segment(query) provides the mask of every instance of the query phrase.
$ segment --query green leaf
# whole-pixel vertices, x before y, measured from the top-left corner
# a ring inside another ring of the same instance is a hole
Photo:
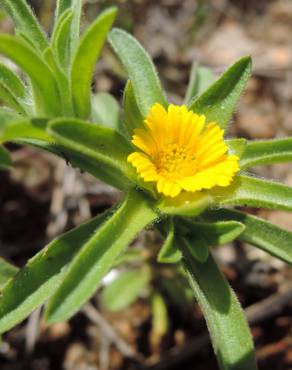
[[[182,216],[193,217],[197,216],[201,213],[211,204],[212,198],[208,194],[204,194],[200,192],[190,194],[186,192],[180,194],[174,198],[168,198],[162,199],[158,207],[161,211],[163,213],[170,215],[178,215]]]
[[[0,4],[1,7],[4,8],[14,21],[16,25],[16,28],[23,32],[36,46],[38,49],[43,50],[48,46],[48,42],[44,33],[37,19],[33,13],[31,9],[27,4],[25,0],[2,0]]]
[[[187,227],[187,232],[190,233],[194,232],[196,235],[199,234],[203,237],[207,244],[213,246],[226,244],[232,241],[238,237],[244,231],[245,227],[241,222],[233,221],[224,221],[211,223],[201,222],[197,222],[185,219],[181,221],[183,225]]]
[[[145,199],[145,195],[133,191],[128,194],[126,199],[116,211],[89,240],[78,254],[71,265],[61,285],[51,299],[46,311],[46,318],[51,323],[66,320],[76,313],[79,309],[92,295],[95,291],[101,279],[105,276],[115,263],[116,258],[123,252],[139,231],[157,218],[157,214],[153,211],[151,206]]]
[[[246,148],[247,142],[247,140],[242,138],[237,139],[229,139],[225,140],[225,142],[230,150],[228,151],[232,153],[230,154],[234,154],[238,156],[238,157],[242,157],[243,154]]]
[[[24,98],[26,93],[26,88],[22,81],[21,80],[17,75],[17,74],[3,64],[0,63],[0,82],[5,86],[10,89],[10,90],[16,97],[20,98]]]
[[[283,210],[292,211],[292,188],[279,183],[242,175],[236,177],[233,182],[232,185],[226,188],[218,189],[209,192],[213,194],[216,205],[225,205],[230,204],[234,205],[249,206],[260,208],[260,207]]]
[[[13,36],[4,34],[0,34],[0,52],[13,61],[28,74],[32,82],[34,90],[34,95],[36,102],[37,113],[41,114],[45,114],[49,116],[60,114],[60,97],[55,78],[52,72],[45,62],[42,60],[37,52],[27,46],[23,41],[19,40]]]
[[[199,95],[200,95],[212,84],[215,79],[215,77],[213,71],[209,68],[202,66],[201,66],[196,62],[195,61],[192,65],[191,70],[189,81],[185,98],[185,102],[186,104],[190,103],[192,99]]]
[[[3,127],[7,125],[8,123],[16,121],[22,118],[21,117],[17,112],[11,110],[8,108],[4,107],[0,107],[0,133],[2,129],[3,131]]]
[[[92,96],[92,121],[98,123],[110,128],[117,129],[119,128],[119,117],[120,111],[118,103],[114,97],[107,93],[99,93]]]
[[[128,73],[130,79],[132,83],[137,103],[143,117],[145,117],[153,104],[160,103],[166,108],[168,104],[163,91],[156,71],[150,57],[136,39],[125,31],[118,29],[113,29],[109,34],[109,41],[113,49],[117,54]]]
[[[106,308],[111,311],[116,311],[121,310],[126,308],[136,301],[140,295],[141,291],[148,287],[151,277],[150,269],[146,267],[140,269],[129,271],[124,272],[118,275],[116,279],[111,283],[105,287],[103,291],[101,296],[102,302]]]
[[[21,114],[25,114],[25,111],[21,104],[18,100],[17,98],[8,87],[6,87],[0,80],[0,100],[1,100],[9,107],[13,109],[17,112]]]
[[[207,91],[190,103],[189,109],[193,110],[195,113],[207,115],[206,116],[208,122],[215,121],[224,129],[225,129],[231,117],[240,96],[244,89],[251,72],[251,57],[243,57],[234,64],[213,84],[209,87]]]
[[[74,119],[60,119],[52,121],[50,125],[49,131],[60,145],[72,152],[74,159],[74,154],[80,158],[86,158],[97,163],[99,171],[98,177],[104,181],[114,186],[121,188],[128,188],[135,185],[136,178],[136,174],[133,168],[127,161],[127,157],[132,151],[130,144],[115,130],[95,125]]]
[[[184,245],[192,255],[193,258],[202,263],[206,262],[206,259],[207,261],[209,255],[209,251],[208,246],[204,238],[198,233],[196,234],[189,234],[186,236],[178,239],[178,243]]]
[[[0,143],[3,143],[20,139],[28,138],[29,139],[38,139],[47,142],[51,142],[53,141],[49,134],[46,131],[47,123],[47,119],[33,119],[29,120],[28,119],[24,120],[20,120],[6,124],[7,125],[0,125]]]
[[[69,81],[65,73],[61,68],[60,63],[56,62],[52,47],[49,47],[44,51],[43,56],[46,61],[50,66],[57,82],[58,89],[61,93],[60,100],[62,109],[59,115],[69,116],[70,117],[74,115],[73,110],[71,94],[70,90]]]
[[[0,289],[2,289],[7,282],[14,276],[15,276],[19,269],[15,266],[8,262],[4,259],[0,257]]]
[[[177,249],[175,242],[175,233],[174,222],[170,219],[169,223],[165,241],[164,242],[159,252],[157,259],[158,262],[163,263],[175,263],[179,262],[182,257],[180,250]]]
[[[143,128],[144,126],[144,119],[138,107],[134,93],[134,92],[131,80],[128,80],[124,90],[123,99],[124,114],[124,118],[123,120],[127,131],[130,137],[132,137],[134,129],[137,128]]]
[[[284,138],[282,139],[278,139],[272,140],[248,142],[245,150],[241,158],[240,162],[240,166],[242,169],[258,165],[277,163],[284,162],[288,162],[292,161],[292,138]]]
[[[245,225],[245,230],[237,237],[241,240],[254,245],[266,252],[282,260],[291,264],[292,262],[292,233],[255,216],[234,210],[224,209],[219,210],[209,211],[205,214],[207,219],[216,220],[235,220]]]
[[[59,22],[58,21],[65,11],[70,10],[72,6],[72,0],[57,0],[56,5],[55,18],[55,22]]]
[[[23,320],[37,307],[50,297],[62,280],[64,275],[65,269],[72,259],[81,248],[106,218],[107,214],[96,217],[76,228],[55,239],[29,261],[25,267],[21,269],[17,275],[4,287],[0,301],[0,332],[2,333],[8,330]]]
[[[88,118],[91,112],[91,101],[90,97],[91,89],[91,83],[97,59],[105,42],[106,36],[113,23],[116,16],[117,10],[116,8],[112,7],[103,12],[96,20],[86,31],[81,38],[80,42],[72,63],[71,74],[71,88],[74,108],[77,116],[83,118]]]
[[[73,17],[73,12],[69,9],[64,12],[60,18],[52,35],[52,39],[51,43],[53,51],[56,55],[59,65],[66,71],[70,64],[70,48],[71,34],[70,34]]]
[[[187,244],[182,244],[181,247],[184,257],[184,265],[187,273],[188,279],[197,300],[203,311],[207,323],[213,346],[221,370],[257,370],[253,345],[251,336],[244,314],[232,289],[221,272],[219,270],[210,253],[206,262],[202,263],[198,262],[193,256]]]
[[[12,160],[11,160],[9,152],[2,146],[0,146],[0,171],[2,170],[6,170],[10,169],[10,168],[12,164]]]

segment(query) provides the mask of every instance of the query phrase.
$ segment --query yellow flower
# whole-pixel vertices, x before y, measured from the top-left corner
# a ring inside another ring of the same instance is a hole
[[[198,115],[188,110],[186,106],[169,105],[167,112],[160,104],[156,103],[151,108],[144,122],[145,128],[136,128],[131,142],[142,151],[134,152],[128,156],[128,160],[135,168],[138,174],[147,182],[155,182],[158,192],[166,196],[175,197],[183,190],[189,192],[194,192],[219,186],[226,187],[230,184],[236,172],[240,170],[237,156],[228,154],[228,148],[223,138],[224,132],[216,122],[205,123],[206,119],[204,115]]]

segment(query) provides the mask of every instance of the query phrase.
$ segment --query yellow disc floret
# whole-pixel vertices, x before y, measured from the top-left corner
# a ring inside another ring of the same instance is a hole
[[[224,132],[216,122],[206,123],[205,115],[198,115],[188,110],[186,106],[180,106],[170,105],[166,111],[158,102],[150,110],[144,122],[146,127],[142,129],[135,129],[132,142],[140,150],[129,155],[128,160],[136,169],[137,173],[147,182],[156,182],[158,192],[171,197],[175,197],[182,191],[194,192],[219,186],[229,186],[235,174],[239,169],[239,160],[237,156],[228,154],[228,148],[223,138]]]

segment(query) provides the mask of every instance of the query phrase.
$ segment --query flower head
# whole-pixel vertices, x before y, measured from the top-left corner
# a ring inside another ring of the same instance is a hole
[[[151,108],[144,122],[146,128],[136,128],[131,142],[142,151],[134,152],[128,156],[128,160],[135,168],[138,174],[147,182],[155,182],[158,192],[166,196],[175,197],[183,190],[189,192],[195,192],[219,186],[229,186],[235,174],[239,171],[238,156],[228,154],[228,148],[223,138],[224,132],[216,122],[206,123],[205,115],[198,115],[188,110],[186,106],[180,106],[170,105],[166,111],[160,104],[156,103]]]

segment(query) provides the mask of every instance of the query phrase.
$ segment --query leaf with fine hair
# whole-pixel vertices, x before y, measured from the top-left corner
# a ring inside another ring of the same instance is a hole
[[[144,119],[141,113],[137,104],[131,80],[128,80],[125,87],[123,95],[124,119],[123,118],[124,124],[129,135],[129,137],[132,137],[134,129],[137,128],[143,128],[144,126]]]
[[[118,56],[127,71],[132,84],[138,106],[141,112],[142,116],[146,117],[151,106],[156,103],[160,103],[166,108],[168,104],[164,92],[162,89],[157,73],[151,59],[138,41],[133,36],[122,30],[118,29],[114,29],[108,34],[109,41],[113,49]]]
[[[8,87],[0,81],[0,98],[4,103],[6,106],[11,108],[17,112],[21,114],[25,115],[25,110],[21,103],[18,99]]]
[[[137,176],[132,166],[127,161],[127,156],[132,152],[132,148],[125,138],[115,130],[92,124],[76,119],[67,119],[65,118],[52,121],[49,127],[49,132],[59,144],[73,153],[80,157],[84,157],[96,162],[99,167],[99,178],[110,184],[119,188],[127,188],[135,186],[137,181]]]
[[[182,257],[180,250],[177,249],[175,241],[175,232],[174,223],[172,219],[171,219],[168,224],[166,236],[165,240],[161,248],[157,257],[157,261],[161,263],[176,263],[180,261]]]
[[[75,55],[72,63],[71,72],[71,87],[73,103],[76,115],[81,118],[88,118],[91,112],[91,100],[90,95],[91,91],[91,83],[97,58],[100,54],[102,48],[104,44],[107,34],[113,23],[116,16],[117,10],[114,6],[103,12],[96,20],[86,31],[81,38]]]
[[[55,24],[56,24],[65,11],[70,10],[72,6],[73,1],[71,0],[57,0],[56,4],[55,13]]]
[[[8,262],[4,259],[0,257],[0,289],[2,290],[5,285],[12,277],[16,275],[16,274],[19,270],[17,267]]]
[[[292,233],[255,216],[238,211],[229,209],[221,209],[219,210],[214,210],[208,211],[203,215],[208,220],[223,220],[229,222],[232,220],[232,222],[236,221],[245,225],[245,229],[243,231],[238,237],[238,239],[256,246],[266,252],[288,263],[292,264]]]
[[[28,262],[12,280],[7,284],[2,292],[0,303],[0,332],[2,333],[8,330],[23,320],[37,307],[50,297],[61,282],[66,268],[76,254],[91,236],[100,226],[105,220],[108,215],[107,213],[98,216],[55,239],[31,259]]]
[[[200,96],[189,103],[189,108],[198,114],[204,114],[206,117],[208,122],[215,121],[224,129],[225,129],[233,113],[240,96],[244,89],[251,72],[251,57],[243,57],[234,64],[213,84]]]
[[[41,140],[47,142],[54,142],[50,135],[46,131],[47,123],[47,119],[23,119],[21,120],[14,121],[0,126],[0,143],[11,142],[17,141],[17,140],[26,138],[31,139],[36,139]]]
[[[248,168],[253,166],[269,164],[275,163],[288,162],[292,161],[292,138],[282,138],[280,139],[269,140],[261,141],[248,141],[244,152],[240,160],[240,167],[243,169]]]
[[[201,66],[196,62],[192,63],[192,64],[190,76],[186,94],[185,99],[185,104],[186,104],[190,103],[192,99],[193,99],[197,96],[202,94],[213,82],[215,78],[213,71],[209,68],[202,66]]]
[[[199,222],[185,219],[180,221],[182,225],[186,227],[188,235],[190,233],[200,234],[210,246],[223,245],[229,243],[241,235],[245,228],[244,224],[240,222],[231,220],[229,221],[221,221],[212,223],[204,222]]]
[[[45,314],[48,322],[52,323],[66,320],[76,313],[83,304],[92,296],[101,280],[114,264],[117,257],[122,253],[137,234],[146,226],[158,217],[152,208],[152,205],[145,199],[145,195],[134,190],[129,193],[124,201],[112,216],[107,219],[102,226],[89,240],[78,254],[71,265],[61,285],[50,300]]]
[[[253,343],[246,319],[235,294],[223,275],[219,270],[211,254],[203,264],[193,257],[188,244],[179,244],[184,257],[183,262],[190,285],[199,304],[204,314],[212,341],[213,346],[221,370],[257,370]]]
[[[3,170],[9,170],[12,164],[12,163],[9,152],[2,146],[0,144],[0,171]]]
[[[60,114],[60,97],[59,92],[55,78],[51,70],[45,62],[41,58],[37,52],[28,46],[22,41],[13,36],[4,34],[0,34],[0,52],[13,61],[28,74],[32,82],[36,103],[37,111],[40,115],[44,114],[50,116]]]
[[[71,32],[70,34],[73,15],[72,9],[68,9],[68,10],[64,12],[60,18],[52,35],[51,45],[61,69],[62,67],[65,71],[69,68],[70,62],[70,48]]]
[[[26,88],[24,84],[15,72],[14,72],[9,68],[5,65],[0,63],[0,82],[10,89],[11,92],[18,98],[24,98],[26,93]]]
[[[101,297],[103,305],[105,306],[107,310],[114,311],[122,310],[126,308],[137,300],[142,290],[148,287],[151,277],[151,273],[150,269],[146,266],[146,267],[134,270],[126,271],[118,275],[117,278],[103,289]]]
[[[233,182],[229,187],[220,189],[218,188],[210,191],[210,195],[213,195],[214,203],[217,205],[233,205],[250,206],[260,208],[260,207],[283,210],[292,211],[292,188],[280,183],[270,181],[244,175],[240,175],[235,178]]]
[[[247,140],[243,138],[236,138],[234,139],[229,139],[225,140],[225,142],[227,145],[230,153],[233,154],[237,155],[238,157],[242,157],[243,154],[246,148],[247,142]]]
[[[38,49],[43,50],[48,46],[48,42],[46,38],[45,34],[40,25],[31,8],[30,8],[25,0],[1,0],[0,5],[3,9],[4,8],[14,21],[17,29],[18,29],[25,34]]]

